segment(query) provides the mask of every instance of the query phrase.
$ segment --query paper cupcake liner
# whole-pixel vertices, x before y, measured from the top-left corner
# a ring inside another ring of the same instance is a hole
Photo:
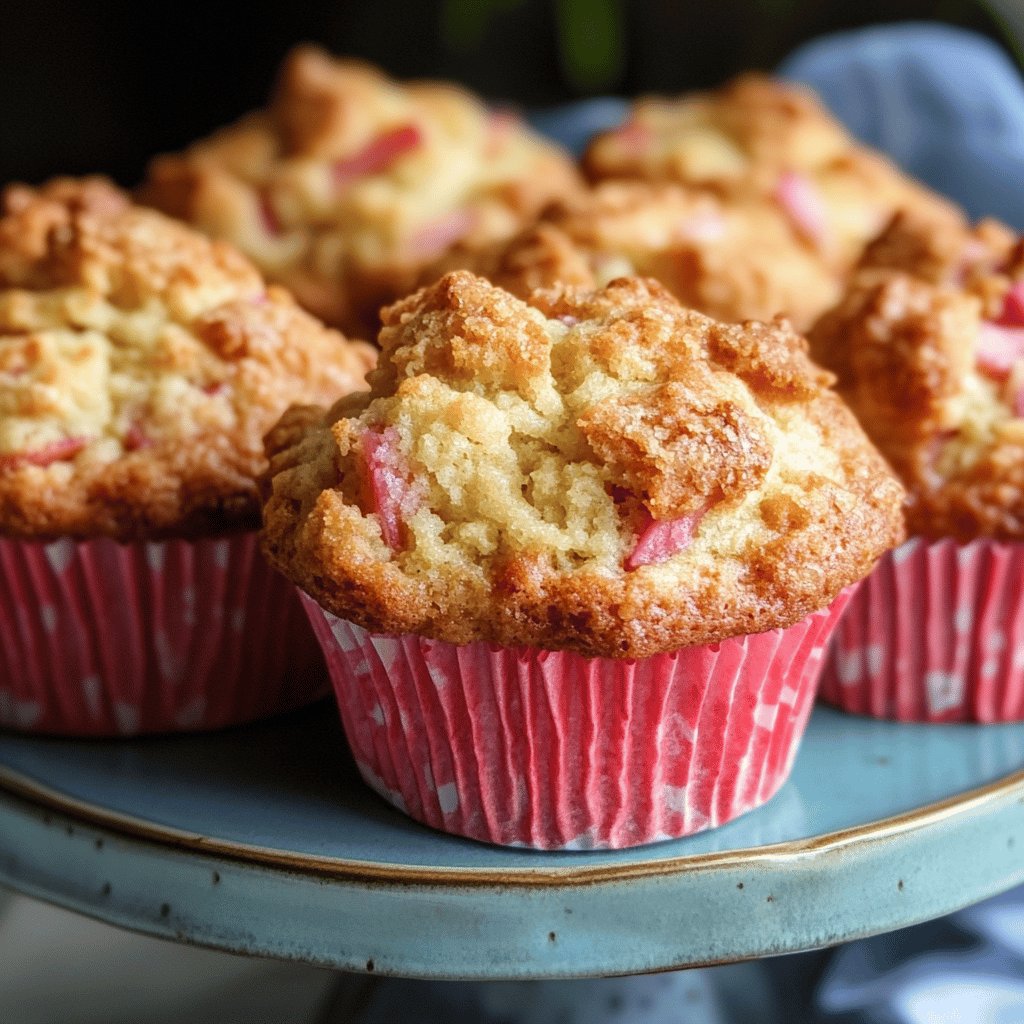
[[[622,848],[670,839],[722,824],[767,801],[786,780],[810,711],[829,633],[846,599],[845,593],[829,608],[791,627],[634,661],[582,657],[574,653],[500,648],[482,643],[457,646],[413,636],[376,636],[327,612],[307,598],[307,610],[326,656],[348,739],[362,778],[395,807],[428,826],[483,841],[542,849]]]
[[[122,544],[106,539],[44,543],[0,538],[0,726],[31,732],[95,737],[219,728],[300,706],[330,692],[322,658],[293,587],[272,571],[260,554],[255,534],[247,533],[223,538]]]
[[[906,722],[1004,722],[1024,720],[1024,544],[983,540],[960,544],[952,540],[931,541],[916,538],[884,556],[856,593],[837,629],[822,678],[821,698],[845,711]]]

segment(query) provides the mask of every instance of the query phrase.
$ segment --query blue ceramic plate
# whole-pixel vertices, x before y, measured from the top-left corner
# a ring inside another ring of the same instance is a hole
[[[0,879],[25,891],[138,930],[232,950],[295,958],[350,969],[439,978],[563,977],[648,971],[812,948],[938,916],[1024,880],[1024,732],[1024,726],[914,728],[817,710],[788,785],[766,806],[716,831],[631,851],[550,854],[492,847],[433,832],[406,819],[362,785],[351,763],[332,707],[323,705],[282,719],[214,735],[91,743],[0,735]]]

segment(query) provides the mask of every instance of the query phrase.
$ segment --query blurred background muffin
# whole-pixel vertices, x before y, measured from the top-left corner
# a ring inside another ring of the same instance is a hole
[[[823,696],[848,711],[911,721],[1014,721],[1024,719],[1024,667],[1019,656],[1024,640],[1024,244],[1011,230],[991,220],[972,228],[965,220],[903,214],[865,251],[843,300],[810,331],[814,357],[837,373],[837,387],[907,487],[906,518],[912,541],[885,556],[855,597],[839,629],[823,681]]]
[[[844,274],[857,259],[866,242],[875,237],[895,211],[905,209],[952,213],[951,204],[903,174],[883,155],[856,143],[810,90],[749,72],[712,91],[676,96],[654,96],[635,101],[620,126],[593,139],[583,160],[587,171],[596,180],[624,178],[656,182],[668,181],[712,191],[728,203],[750,204],[760,201],[783,217],[796,242],[804,244],[823,264]]]
[[[712,192],[668,183],[653,184],[640,181],[605,181],[585,193],[552,206],[538,224],[524,231],[507,245],[488,252],[464,255],[465,263],[519,296],[526,297],[532,289],[560,283],[603,285],[618,276],[637,274],[656,278],[685,305],[725,321],[768,320],[779,314],[787,316],[798,330],[804,330],[841,295],[842,275],[828,266],[794,234],[783,211],[758,199],[726,201]]]
[[[335,59],[321,49],[302,45],[286,57],[269,109],[251,114],[180,153],[154,159],[140,199],[238,246],[274,281],[288,286],[305,308],[356,336],[376,336],[379,307],[410,292],[427,267],[456,245],[467,257],[479,248],[510,237],[552,200],[572,194],[581,184],[571,160],[556,145],[537,136],[510,110],[488,109],[481,100],[449,83],[431,82],[397,83],[366,63]]]

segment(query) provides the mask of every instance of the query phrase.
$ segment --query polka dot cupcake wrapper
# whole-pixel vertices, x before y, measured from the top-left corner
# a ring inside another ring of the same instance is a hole
[[[766,802],[787,778],[812,705],[828,638],[847,595],[793,627],[636,661],[586,658],[573,653],[499,648],[481,643],[459,646],[408,636],[375,636],[305,600],[311,620],[325,653],[350,746],[363,779],[390,803],[413,818],[443,831],[498,844],[544,849],[623,848],[675,838],[724,823]]]
[[[254,533],[196,541],[139,542],[123,545],[107,539],[42,543],[0,538],[0,726],[31,732],[97,737],[219,728],[303,705],[330,691],[322,659],[293,587],[272,571],[260,555]]]
[[[1004,722],[1024,720],[1024,544],[979,540],[967,544],[916,538],[884,556],[872,574],[863,582],[837,629],[822,681],[822,698],[848,712],[907,722]]]

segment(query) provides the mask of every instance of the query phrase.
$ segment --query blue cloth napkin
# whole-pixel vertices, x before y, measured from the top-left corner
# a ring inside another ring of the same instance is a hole
[[[629,107],[628,100],[611,97],[600,97],[533,112],[529,116],[530,122],[538,131],[555,139],[577,156],[581,156],[591,137],[620,123],[624,118]]]
[[[980,36],[943,25],[909,23],[867,29],[825,37],[802,46],[779,67],[780,75],[813,86],[830,108],[858,138],[890,154],[905,169],[963,205],[973,218],[995,215],[1018,229],[1024,229],[1024,84],[1016,67],[996,44]]]

